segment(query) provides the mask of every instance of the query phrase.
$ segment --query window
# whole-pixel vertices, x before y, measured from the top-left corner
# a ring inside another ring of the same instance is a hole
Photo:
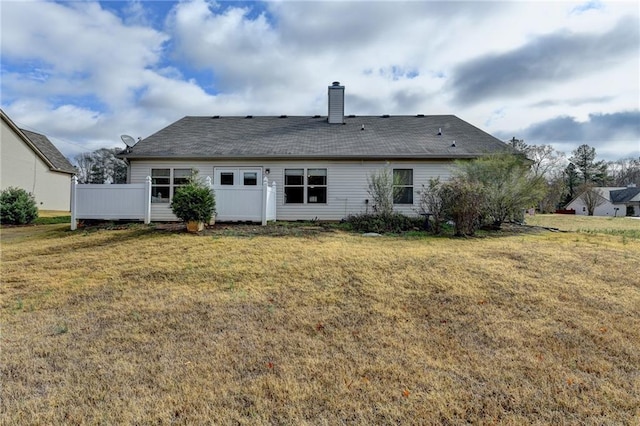
[[[393,169],[393,184],[394,204],[413,204],[413,169]]]
[[[243,175],[243,184],[246,186],[256,186],[257,184],[257,172],[244,172]]]
[[[327,203],[327,169],[321,169],[306,169],[306,174],[304,169],[285,169],[285,183],[284,187],[285,199],[285,203],[290,204],[302,204],[306,202],[307,204]]]
[[[234,173],[232,172],[221,172],[220,175],[220,184],[223,185],[228,185],[233,186],[234,184]]]
[[[289,204],[304,203],[304,169],[285,169],[285,180],[284,185],[285,203]]]
[[[171,198],[177,187],[187,184],[193,173],[191,169],[165,169],[151,169],[152,187],[152,203],[169,203]]]
[[[308,169],[307,176],[307,182],[308,186],[307,195],[307,203],[326,203],[327,197],[327,169]]]
[[[193,174],[191,169],[175,169],[174,171],[173,182],[174,186],[179,186],[184,185],[188,183]]]
[[[152,183],[152,195],[152,203],[169,203],[170,192],[171,174],[171,169],[152,169],[151,173]]]

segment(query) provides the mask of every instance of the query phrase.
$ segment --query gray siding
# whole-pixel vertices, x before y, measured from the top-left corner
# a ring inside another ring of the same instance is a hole
[[[385,167],[413,169],[414,187],[414,206],[397,206],[397,211],[410,215],[417,215],[420,188],[422,184],[427,184],[430,178],[439,177],[445,181],[451,174],[451,162],[434,160],[430,161],[397,161],[393,162],[377,161],[210,161],[131,161],[130,168],[131,183],[141,183],[151,172],[151,168],[194,168],[198,170],[201,177],[213,176],[214,167],[257,167],[270,170],[268,177],[270,183],[275,181],[277,186],[277,220],[339,220],[351,214],[364,213],[368,207],[365,200],[369,199],[367,179],[371,174]],[[285,168],[327,168],[327,204],[284,204],[284,172]],[[177,220],[171,212],[168,204],[152,204],[152,221],[168,221]]]

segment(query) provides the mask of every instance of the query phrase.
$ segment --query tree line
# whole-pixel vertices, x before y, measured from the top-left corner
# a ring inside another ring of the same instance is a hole
[[[112,183],[114,184],[127,183],[127,165],[125,161],[115,156],[122,150],[118,148],[101,148],[91,152],[87,152],[76,155],[73,162],[75,165],[77,178],[79,183],[88,184],[97,184]]]
[[[584,143],[574,150],[568,158],[565,153],[555,150],[551,145],[528,145],[522,140],[514,138],[507,143],[516,151],[531,161],[530,170],[533,176],[539,176],[544,179],[545,187],[545,194],[538,207],[540,211],[547,213],[552,212],[568,203],[584,192],[595,187],[603,187],[607,186],[624,187],[633,184],[640,186],[640,157],[636,158],[629,157],[613,161],[597,160],[596,149]]]

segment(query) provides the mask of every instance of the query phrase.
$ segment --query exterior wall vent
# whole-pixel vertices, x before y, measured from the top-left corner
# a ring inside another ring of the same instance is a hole
[[[344,124],[344,93],[345,87],[341,86],[339,82],[335,81],[332,85],[328,87],[328,122],[331,124]]]

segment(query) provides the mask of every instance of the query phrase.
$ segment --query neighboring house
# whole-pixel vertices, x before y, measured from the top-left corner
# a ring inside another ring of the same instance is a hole
[[[119,155],[129,162],[128,183],[142,183],[148,175],[152,177],[152,220],[176,220],[168,204],[177,186],[183,184],[193,168],[203,177],[212,176],[214,187],[247,188],[259,185],[265,176],[276,184],[277,220],[339,220],[349,215],[372,211],[371,198],[368,192],[368,180],[373,173],[388,167],[395,177],[401,194],[395,205],[396,211],[417,215],[420,187],[436,176],[446,180],[450,175],[452,162],[457,159],[472,159],[486,154],[506,150],[507,144],[453,115],[377,116],[344,116],[344,87],[337,82],[328,87],[328,116],[221,117],[217,116],[187,116],[139,142]]]
[[[74,168],[49,140],[46,136],[18,128],[14,122],[6,115],[4,111],[0,110],[2,120],[0,159],[0,188],[3,190],[9,187],[16,187],[21,188],[33,194],[39,209],[70,211],[70,189],[71,177],[75,172]]]
[[[618,217],[627,215],[627,205],[633,209],[631,216],[640,216],[640,188],[631,185],[627,187],[597,187],[592,189],[599,193],[601,204],[594,208],[594,216],[605,216]],[[588,210],[581,193],[564,208],[567,210],[575,210],[577,215],[588,215]]]

